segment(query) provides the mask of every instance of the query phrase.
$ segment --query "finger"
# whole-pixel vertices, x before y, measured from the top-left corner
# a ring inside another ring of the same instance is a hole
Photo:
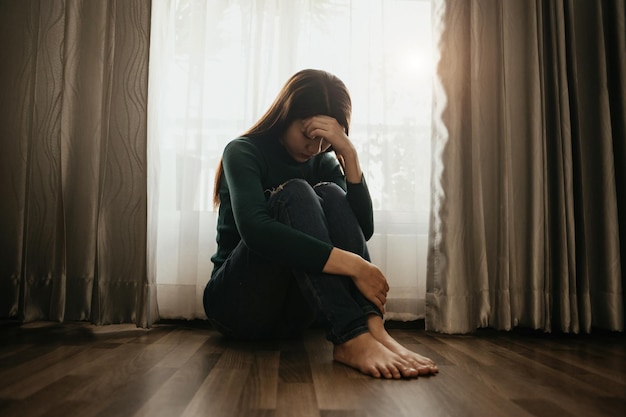
[[[303,125],[309,128],[326,128],[329,126],[329,122],[326,120],[321,116],[313,116],[311,117],[303,120]]]
[[[386,304],[386,295],[384,293],[380,293],[378,297],[379,300],[382,304]]]
[[[384,305],[379,298],[375,297],[373,298],[367,298],[384,314],[385,312]]]
[[[386,295],[389,291],[389,286],[385,284],[384,284],[380,286],[380,292]]]
[[[384,284],[377,286],[377,290],[382,294],[386,296],[389,291],[389,289],[388,285]]]
[[[329,132],[326,131],[318,128],[313,128],[315,129],[309,129],[304,132],[307,137],[311,139],[317,139],[321,137],[322,138],[326,139],[326,141],[330,142],[329,139]]]
[[[308,119],[312,122],[316,122],[327,125],[332,122],[337,120],[333,118],[333,117],[325,115],[317,115],[313,116]]]
[[[345,169],[345,160],[342,155],[336,155],[339,162],[341,166]]]
[[[302,129],[304,134],[308,137],[312,138],[315,136],[321,136],[317,134],[316,134],[315,130],[317,130],[319,126],[313,123],[315,122],[311,119],[305,119],[303,122]]]
[[[321,116],[316,116],[312,118],[307,120],[303,125],[307,131],[307,135],[320,136],[325,136],[323,137],[332,136],[338,136],[345,133],[342,127],[338,123],[335,119],[328,117],[325,119],[321,119]]]
[[[376,301],[376,305],[380,311],[384,314],[385,312],[385,308],[386,300],[384,300],[384,301],[379,298],[377,298]]]

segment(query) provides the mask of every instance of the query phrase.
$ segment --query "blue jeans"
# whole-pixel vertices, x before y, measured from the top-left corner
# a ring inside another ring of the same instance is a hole
[[[284,338],[295,337],[317,320],[325,329],[328,340],[338,345],[367,331],[367,317],[371,314],[381,315],[380,310],[362,295],[349,277],[296,270],[286,265],[264,258],[252,251],[241,241],[221,267],[214,274],[204,290],[204,309],[210,321],[226,336],[245,339]],[[281,222],[340,248],[357,254],[369,261],[369,256],[364,236],[342,189],[334,183],[321,183],[312,188],[305,180],[293,179],[273,191],[268,203],[275,218]]]

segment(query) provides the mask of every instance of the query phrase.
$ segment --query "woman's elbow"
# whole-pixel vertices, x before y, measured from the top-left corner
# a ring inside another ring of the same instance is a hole
[[[365,239],[367,241],[369,241],[371,237],[372,237],[374,233],[374,229],[373,224],[365,227],[362,227],[362,231]]]

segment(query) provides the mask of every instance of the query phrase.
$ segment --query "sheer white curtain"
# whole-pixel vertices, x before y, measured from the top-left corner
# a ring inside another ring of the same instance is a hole
[[[160,318],[203,318],[202,293],[212,269],[210,257],[215,251],[215,213],[211,202],[214,171],[226,143],[248,128],[265,110],[289,76],[302,68],[320,68],[336,74],[347,84],[353,99],[351,138],[357,147],[374,202],[376,233],[370,242],[370,251],[374,262],[385,271],[391,286],[387,308],[389,319],[415,319],[424,315],[425,284],[430,187],[430,138],[432,61],[429,0],[264,0],[165,0],[152,3],[149,103],[149,273],[156,275]]]

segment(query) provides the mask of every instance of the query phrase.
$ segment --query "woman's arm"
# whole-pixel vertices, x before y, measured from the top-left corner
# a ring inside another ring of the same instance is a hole
[[[348,276],[351,278],[359,290],[367,299],[373,303],[384,313],[384,305],[386,302],[386,296],[389,290],[389,286],[385,277],[381,270],[375,265],[367,261],[358,255],[351,252],[334,247],[331,251],[330,255],[324,267],[323,272],[333,274]]]
[[[353,253],[334,247],[324,267],[323,272],[333,274],[349,276],[363,295],[384,313],[384,306],[389,287],[384,275],[378,267]],[[344,170],[346,181],[350,184],[360,184],[363,180],[363,174],[360,165],[357,152],[342,126],[334,118],[327,116],[314,116],[304,121],[303,127],[308,137],[323,137],[333,148],[338,159]],[[368,230],[368,235],[372,235]]]
[[[331,145],[339,162],[343,169],[343,175],[345,178],[348,200],[358,220],[366,240],[370,239],[374,232],[372,204],[359,161],[358,154],[353,144],[345,132],[344,128],[334,118],[327,116],[315,116],[303,121],[303,125],[304,133],[310,137],[323,137],[325,142]]]
[[[224,150],[223,157],[224,179],[228,189],[228,201],[232,212],[233,222],[232,227],[236,227],[236,232],[249,248],[266,258],[285,263],[300,269],[312,271],[321,271],[327,260],[332,248],[332,244],[325,242],[276,220],[269,210],[262,181],[263,172],[267,168],[263,167],[263,157],[250,139],[240,138],[229,143]]]

